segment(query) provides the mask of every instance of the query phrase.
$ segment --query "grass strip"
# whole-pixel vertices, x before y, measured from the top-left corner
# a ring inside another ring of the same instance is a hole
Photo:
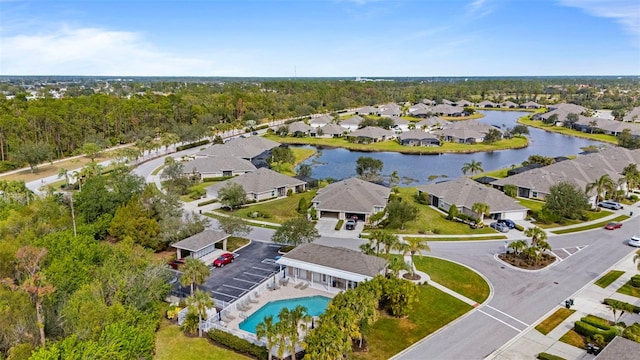
[[[534,328],[544,335],[546,335],[571,315],[575,312],[575,310],[563,308],[560,308]]]
[[[615,270],[611,270],[606,274],[596,281],[595,284],[596,285],[602,288],[606,288],[608,286],[625,273],[624,271]]]
[[[585,349],[585,339],[579,334],[572,329],[571,329],[560,338],[559,341],[563,342],[581,349]]]
[[[640,288],[634,287],[631,283],[631,281],[626,282],[621,288],[616,291],[619,293],[629,295],[635,297],[640,298]]]
[[[420,239],[425,239],[428,241],[462,241],[485,240],[503,240],[508,238],[503,235],[492,235],[494,236],[489,236],[467,237],[430,237],[432,236],[426,237],[406,237],[408,236],[402,237],[406,240],[419,238]]]
[[[579,227],[564,229],[560,230],[552,231],[552,233],[557,234],[563,234],[577,232],[594,229],[603,227],[607,224],[611,222],[617,222],[625,220],[630,217],[627,215],[621,215],[609,220],[605,221],[587,225]]]
[[[483,302],[489,297],[490,291],[489,285],[479,274],[467,267],[447,260],[425,256],[415,256],[414,261],[417,269],[428,274],[432,280],[462,295],[479,303]]]

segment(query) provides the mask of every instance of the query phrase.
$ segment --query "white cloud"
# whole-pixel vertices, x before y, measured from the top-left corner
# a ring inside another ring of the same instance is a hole
[[[613,19],[624,27],[629,32],[636,37],[640,38],[640,2],[637,0],[559,0],[560,5],[579,8],[588,14],[593,16]]]
[[[489,14],[493,11],[493,7],[488,0],[473,0],[466,6],[467,14],[477,18],[485,16]]]
[[[225,73],[224,69],[216,69],[214,61],[182,56],[158,50],[138,33],[97,28],[70,28],[65,26],[51,33],[23,34],[8,36],[0,35],[0,48],[2,55],[0,62],[0,74],[31,75],[65,74],[84,75],[150,75],[157,76],[181,74],[192,75],[221,74]]]

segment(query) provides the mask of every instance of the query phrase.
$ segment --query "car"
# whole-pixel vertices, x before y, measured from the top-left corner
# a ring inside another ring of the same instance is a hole
[[[350,219],[346,221],[345,228],[348,230],[354,230],[356,226],[356,221],[352,219]]]
[[[258,132],[257,131],[253,131],[252,134],[254,136],[258,135]]]
[[[613,210],[618,210],[623,209],[623,207],[620,203],[613,201],[607,200],[598,203],[598,206],[601,207]]]
[[[490,227],[500,232],[501,232],[505,233],[509,231],[509,227],[507,225],[497,222],[492,222],[490,225]]]
[[[622,227],[622,223],[618,222],[611,222],[606,225],[605,225],[604,229],[610,230],[614,230]]]
[[[215,267],[223,267],[228,264],[234,262],[235,257],[234,254],[230,253],[224,253],[216,259],[214,260],[212,265]]]
[[[497,222],[505,225],[510,229],[514,229],[516,226],[515,222],[509,219],[498,219]]]
[[[178,259],[176,259],[169,262],[168,263],[169,266],[174,269],[177,270],[183,265],[185,264],[185,260],[182,258]]]
[[[640,247],[640,235],[634,235],[636,236],[632,236],[628,241],[628,245],[636,247]]]

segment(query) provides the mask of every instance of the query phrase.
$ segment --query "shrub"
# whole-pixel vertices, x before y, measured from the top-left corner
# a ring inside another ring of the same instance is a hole
[[[199,207],[211,204],[218,202],[218,199],[213,199],[209,200],[197,203],[198,208]]]
[[[633,277],[632,275],[630,282],[633,287],[640,287],[640,275],[634,275]]]
[[[523,226],[518,224],[517,225],[516,223],[515,228],[520,231],[524,231],[525,230]]]
[[[582,318],[581,317],[581,321],[596,327],[603,330],[608,330],[610,329],[612,325],[610,321],[593,315],[588,315]]]
[[[459,212],[456,206],[455,205],[451,205],[449,209],[447,219],[449,220],[453,220],[458,216]]]
[[[551,354],[542,352],[544,353],[540,353],[537,355],[537,359],[544,360],[565,360],[565,358]]]
[[[636,313],[640,313],[640,306],[636,306],[632,304],[624,302],[622,302],[631,308],[633,309],[632,312],[638,314]],[[609,298],[605,298],[603,301],[603,304],[608,305],[615,302],[621,302],[618,300]]]
[[[422,192],[414,197],[419,204],[425,205],[429,205],[428,196],[426,193]]]
[[[612,327],[607,330],[602,330],[597,327],[582,321],[577,321],[574,325],[574,330],[579,334],[587,337],[591,337],[591,338],[595,335],[602,335],[607,342],[611,341],[617,334],[617,330],[613,327]]]
[[[204,140],[198,141],[196,142],[183,145],[179,146],[176,147],[176,151],[181,151],[183,150],[192,148],[207,144],[209,144],[210,141],[206,139]]]
[[[515,198],[517,195],[517,187],[514,185],[510,184],[506,184],[503,188],[504,194],[511,197]]]
[[[340,219],[337,223],[335,227],[335,230],[341,230],[343,223],[344,225],[344,220]]]
[[[215,329],[208,332],[208,335],[211,340],[241,353],[255,357],[261,360],[264,360],[268,358],[268,350],[264,347],[256,345],[248,341],[233,335],[220,330]]]
[[[14,170],[20,167],[19,164],[9,161],[0,161],[0,172],[4,172],[12,170]]]
[[[292,190],[291,188],[287,190],[287,192],[286,196],[289,197],[293,195],[293,188]]]
[[[307,212],[308,208],[308,203],[306,199],[306,198],[303,197],[299,200],[297,209],[298,213],[303,214],[304,214]]]
[[[223,181],[234,177],[232,176],[222,176],[218,177],[210,177],[204,178],[203,177],[202,182],[216,182]]]
[[[317,220],[317,211],[315,207],[312,207],[310,211],[310,215],[313,220]]]
[[[197,200],[205,196],[206,194],[206,190],[201,188],[198,188],[193,190],[189,193],[189,197],[194,200]]]
[[[640,324],[638,323],[634,323],[634,324],[626,328],[623,333],[623,337],[633,341],[640,342]]]

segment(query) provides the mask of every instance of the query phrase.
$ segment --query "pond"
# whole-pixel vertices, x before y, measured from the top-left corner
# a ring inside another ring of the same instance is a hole
[[[393,152],[368,152],[352,151],[340,148],[330,149],[318,149],[318,154],[304,162],[312,166],[313,171],[312,176],[318,179],[332,178],[338,180],[356,176],[356,162],[359,157],[366,156],[382,160],[384,164],[383,175],[390,175],[395,169],[402,179],[401,186],[426,184],[431,181],[439,181],[445,178],[457,178],[463,175],[461,170],[464,164],[473,160],[481,162],[484,170],[489,171],[519,165],[531,155],[537,154],[551,157],[575,155],[581,152],[581,148],[593,145],[598,146],[604,144],[600,142],[548,132],[538,129],[529,127],[529,147],[521,149],[465,154],[413,155],[401,154]],[[500,127],[513,128],[517,123],[517,119],[531,113],[512,111],[480,111],[485,116],[477,121]]]

